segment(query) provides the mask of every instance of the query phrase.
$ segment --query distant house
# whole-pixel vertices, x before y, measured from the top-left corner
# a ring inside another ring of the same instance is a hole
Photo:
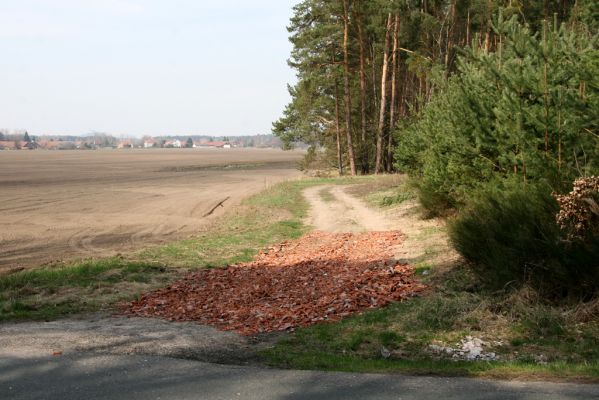
[[[38,149],[40,146],[34,141],[30,141],[28,142],[25,141],[21,142],[21,149],[26,150],[31,150]]]
[[[156,141],[152,140],[154,139],[149,139],[144,141],[143,146],[145,148],[149,148],[156,147],[157,145]]]
[[[123,140],[118,143],[117,148],[122,149],[133,148],[133,143],[129,140]]]
[[[204,142],[200,142],[197,147],[210,148],[231,148],[231,144],[229,142],[223,141],[208,141]]]
[[[164,142],[164,147],[171,148],[180,148],[185,146],[185,142],[183,142],[177,139],[173,140],[169,140]]]

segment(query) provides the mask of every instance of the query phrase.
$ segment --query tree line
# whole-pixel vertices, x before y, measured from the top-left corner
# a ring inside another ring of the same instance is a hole
[[[297,70],[297,83],[289,88],[292,98],[272,130],[288,145],[300,140],[311,144],[310,158],[321,157],[338,168],[340,174],[377,173],[394,170],[407,173],[425,211],[428,215],[449,215],[449,236],[455,248],[462,254],[483,283],[498,289],[525,284],[554,299],[574,296],[588,300],[599,296],[599,10],[599,2],[591,0],[530,1],[506,0],[407,0],[397,1],[305,0],[296,5],[289,29],[293,48],[289,64]]]
[[[474,49],[486,53],[494,53],[501,49],[502,36],[493,25],[500,12],[505,20],[515,17],[534,32],[541,32],[547,24],[576,24],[583,20],[596,21],[597,10],[592,0],[532,1],[498,0],[303,0],[294,7],[288,30],[293,49],[288,62],[297,72],[297,82],[289,87],[291,102],[286,106],[280,119],[273,123],[273,131],[288,147],[299,141],[309,143],[314,149],[325,148],[327,158],[342,173],[352,174],[391,171],[395,168],[394,155],[397,145],[396,126],[420,113],[449,78],[458,72],[458,61],[464,49]]]

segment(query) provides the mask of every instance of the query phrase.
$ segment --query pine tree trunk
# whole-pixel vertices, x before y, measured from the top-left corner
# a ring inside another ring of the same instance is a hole
[[[353,145],[352,134],[351,111],[351,103],[349,59],[349,53],[348,49],[349,43],[349,0],[343,0],[344,22],[344,35],[343,42],[344,64],[344,79],[345,101],[345,117],[348,153],[351,175],[355,177],[356,173],[355,158]]]
[[[341,137],[340,116],[339,93],[337,82],[335,79],[335,122],[336,136],[337,158],[337,163],[339,175],[343,175],[342,149],[341,146]]]
[[[470,11],[469,8],[467,13],[466,30],[466,41],[465,45],[466,47],[471,45],[470,40]]]
[[[374,43],[373,42],[370,49],[371,69],[372,74],[371,79],[372,95],[371,100],[373,109],[378,109],[378,100],[377,87],[378,87],[377,83],[376,54]],[[375,136],[373,142],[377,141],[376,140],[376,132],[373,132]]]
[[[387,171],[391,172],[393,168],[393,131],[396,123],[397,115],[396,107],[397,99],[397,89],[398,67],[398,52],[399,42],[398,38],[400,25],[400,19],[399,15],[396,15],[394,21],[393,33],[392,62],[391,71],[392,69],[391,86],[391,98],[389,114],[389,130],[387,148]]]
[[[358,21],[359,58],[360,56],[360,87],[361,109],[361,152],[360,156],[362,173],[367,175],[369,168],[367,135],[367,122],[366,103],[367,99],[366,88],[365,54],[363,31],[361,15]]]
[[[387,20],[384,48],[381,82],[381,98],[377,139],[376,150],[375,173],[377,174],[383,172],[383,146],[385,119],[386,105],[386,96],[387,92],[386,88],[388,67],[389,50],[390,32],[392,24],[392,16],[390,13]]]

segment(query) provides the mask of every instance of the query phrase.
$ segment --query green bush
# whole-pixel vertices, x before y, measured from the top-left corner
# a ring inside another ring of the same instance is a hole
[[[451,197],[444,193],[437,190],[435,186],[427,182],[417,183],[416,187],[419,201],[424,211],[424,218],[431,218],[443,216],[446,216],[449,210],[453,209],[456,205]]]
[[[573,296],[593,297],[599,288],[599,236],[588,237],[583,241],[568,241],[556,223],[555,216],[559,209],[547,186],[508,182],[491,184],[475,193],[466,207],[450,225],[450,238],[456,249],[470,262],[475,273],[488,285],[494,288],[502,288],[508,285],[526,283],[538,289],[546,295],[554,297]]]
[[[570,189],[572,180],[581,175],[599,174],[599,140],[595,130],[599,119],[599,52],[597,48],[598,37],[563,26],[544,26],[542,35],[513,19],[506,22],[500,17],[494,25],[495,32],[501,39],[501,51],[491,52],[483,51],[476,46],[464,49],[459,59],[458,72],[447,80],[436,83],[436,90],[430,101],[407,123],[401,123],[396,127],[395,138],[398,145],[395,154],[395,166],[399,171],[406,172],[422,183],[423,205],[437,207],[443,203],[435,200],[443,199],[447,205],[459,208],[468,201],[471,192],[491,181],[515,177],[532,182],[548,182],[560,192]]]

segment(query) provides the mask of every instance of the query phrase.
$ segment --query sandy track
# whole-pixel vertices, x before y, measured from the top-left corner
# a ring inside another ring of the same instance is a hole
[[[107,256],[189,236],[202,230],[211,219],[237,204],[244,198],[274,183],[299,176],[295,163],[302,157],[301,153],[262,149],[221,149],[217,150],[183,149],[149,149],[114,151],[36,151],[0,152],[0,273],[14,268],[36,266],[51,262],[98,256]],[[223,207],[219,207],[209,216],[205,216],[217,203],[225,199]]]
[[[304,191],[304,195],[310,203],[311,208],[308,220],[308,224],[317,230],[336,233],[343,232],[384,231],[391,230],[393,225],[385,218],[383,214],[367,207],[363,202],[345,192],[346,188],[342,186],[315,186]],[[327,200],[327,195],[332,197]]]
[[[450,266],[461,260],[451,246],[444,231],[445,222],[439,219],[423,219],[420,214],[419,206],[416,200],[406,201],[400,205],[389,210],[373,209],[351,194],[352,186],[340,186],[328,185],[309,188],[304,191],[304,195],[310,203],[311,208],[307,223],[318,230],[329,232],[346,232],[387,231],[391,230],[400,231],[403,236],[403,242],[394,249],[395,259],[403,263],[414,265],[418,265],[424,261],[428,264],[433,263],[438,266]]]

